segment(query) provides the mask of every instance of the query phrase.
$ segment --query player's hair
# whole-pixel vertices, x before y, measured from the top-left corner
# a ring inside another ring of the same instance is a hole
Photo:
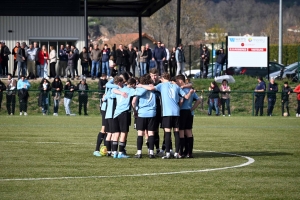
[[[176,78],[176,80],[183,80],[181,81],[185,82],[185,76],[180,74],[181,75],[177,75]]]
[[[154,83],[153,82],[150,75],[148,74],[146,74],[141,77],[140,78],[140,84],[147,85]]]
[[[115,76],[114,79],[114,84],[119,84],[117,83],[123,82],[123,78],[119,76]]]
[[[155,68],[151,68],[153,69],[150,69],[149,73],[154,74],[158,74],[158,70]]]
[[[108,75],[106,73],[102,73],[101,77],[102,76],[103,77]]]
[[[165,79],[166,80],[170,80],[170,74],[165,72],[166,73],[163,73],[161,77]]]
[[[136,80],[133,78],[129,78],[127,82],[128,85],[135,85],[136,84]]]

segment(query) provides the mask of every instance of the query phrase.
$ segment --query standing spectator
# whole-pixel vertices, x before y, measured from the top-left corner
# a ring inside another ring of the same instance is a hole
[[[40,90],[39,101],[39,107],[42,107],[42,114],[45,115],[47,114],[49,106],[49,92],[51,89],[51,85],[49,81],[47,79],[43,78],[41,81],[38,89]]]
[[[282,95],[281,99],[282,105],[282,116],[284,116],[284,107],[286,108],[287,112],[287,116],[290,116],[289,107],[289,96],[293,91],[288,84],[288,82],[284,82],[284,87],[282,89]]]
[[[21,79],[18,81],[17,85],[19,101],[20,110],[20,114],[21,116],[23,111],[24,113],[24,115],[27,116],[27,107],[28,99],[29,95],[28,90],[30,88],[30,84],[28,80],[25,79],[25,75],[21,75]]]
[[[116,65],[114,61],[114,57],[112,56],[110,56],[109,65],[111,74],[111,78],[115,77],[118,73],[118,71],[116,67]]]
[[[111,74],[109,64],[110,51],[110,49],[109,49],[107,44],[105,44],[103,50],[101,51],[102,63],[102,74],[107,74],[107,75],[110,79]]]
[[[54,116],[58,116],[59,103],[61,95],[61,94],[63,87],[62,83],[59,77],[60,76],[56,76],[51,86],[53,99],[54,108],[54,112],[53,114]]]
[[[36,50],[33,46],[33,44],[30,44],[28,49],[27,50],[27,64],[28,76],[29,78],[33,78],[34,77],[35,79],[36,73],[35,69],[36,67],[36,62],[35,64],[36,56]]]
[[[6,96],[6,104],[8,115],[14,115],[15,111],[16,95],[16,87],[17,85],[15,80],[13,79],[11,74],[8,74],[8,81],[6,89],[7,89]]]
[[[220,76],[222,75],[223,67],[224,63],[225,65],[226,59],[226,54],[224,53],[224,49],[222,48],[218,51],[217,52],[217,56],[215,66],[215,71],[214,75],[215,77]]]
[[[222,84],[220,88],[221,96],[222,115],[225,116],[225,103],[228,111],[228,116],[231,116],[230,107],[230,92],[231,90],[226,79],[225,78],[222,82]]]
[[[140,73],[140,66],[139,62],[138,57],[139,48],[135,46],[134,49],[136,53],[135,66],[135,72],[138,72],[138,76]]]
[[[79,56],[81,60],[82,69],[82,73],[86,78],[88,75],[88,67],[89,63],[88,65],[89,60],[88,57],[88,53],[86,47],[83,47],[82,51]]]
[[[296,93],[297,93],[297,104],[298,102],[296,117],[300,117],[300,84],[297,86],[296,86],[293,92]]]
[[[59,58],[58,69],[56,71],[56,75],[58,75],[62,77],[66,76],[65,72],[67,67],[68,57],[66,50],[64,47],[64,45],[61,45],[60,48],[58,56]]]
[[[77,85],[79,100],[79,115],[81,115],[82,107],[83,104],[84,114],[86,116],[88,115],[87,112],[88,93],[88,86],[86,82],[86,79],[82,79],[78,85]]]
[[[212,82],[211,83],[209,89],[210,92],[209,97],[209,102],[208,115],[211,115],[212,113],[212,112],[213,106],[216,112],[216,116],[219,116],[219,94],[220,90],[216,82],[214,81]]]
[[[11,53],[9,49],[5,44],[5,41],[1,41],[1,49],[0,53],[1,61],[1,65],[0,63],[2,70],[2,74],[3,76],[7,76],[8,74],[8,63],[9,57],[7,56],[11,54]]]
[[[91,75],[92,62],[91,57],[91,52],[93,49],[93,48],[91,45],[88,50],[88,58],[89,68],[88,75]]]
[[[50,53],[49,57],[50,61],[50,77],[53,78],[56,76],[56,72],[55,68],[57,60],[56,56],[56,52],[53,46],[50,46]]]
[[[274,106],[276,102],[276,94],[278,91],[278,86],[273,77],[270,80],[270,82],[268,86],[268,91],[267,95],[268,99],[268,103],[267,116],[272,116],[272,111],[273,113]]]
[[[68,54],[68,62],[65,74],[66,74],[65,78],[69,77],[68,76],[68,71],[70,72],[71,76],[71,80],[74,80],[74,67],[75,59],[75,55],[71,50]]]
[[[106,86],[105,86],[108,81],[107,79],[107,75],[104,73],[103,73],[99,80],[98,85],[99,94],[100,104],[100,113],[101,115],[102,100],[103,96],[105,93]]]
[[[176,76],[177,74],[178,76],[181,72],[182,75],[185,75],[185,58],[184,53],[182,47],[184,46],[181,44],[180,43],[176,51],[175,55],[177,66]]]
[[[43,44],[42,49],[39,53],[39,58],[40,68],[38,68],[39,77],[48,78],[48,63],[49,55],[48,53],[45,44],[44,46]]]
[[[25,76],[26,72],[25,57],[25,44],[24,41],[21,45],[21,48],[18,48],[17,56],[18,66],[18,79],[20,79],[20,73]]]
[[[95,80],[95,77],[98,77],[98,71],[100,63],[101,55],[101,50],[99,49],[97,43],[96,45],[95,43],[94,48],[91,52],[91,57],[92,63],[91,74],[92,80]]]
[[[121,44],[120,44],[118,49],[116,51],[116,65],[118,65],[118,75],[121,75],[126,69],[128,64],[127,61],[128,53],[127,51],[123,49],[123,45]]]
[[[147,61],[147,73],[149,73],[150,65],[150,60],[152,60],[153,54],[152,56],[152,51],[148,43],[145,44],[145,49],[146,49],[148,54]]]
[[[78,66],[79,54],[79,50],[75,47],[77,46],[71,45],[71,51],[72,51],[74,55],[74,59],[73,60],[74,62],[73,67],[74,65],[73,70],[73,71],[74,77],[76,73],[76,77],[79,78],[78,71]]]
[[[14,57],[14,64],[13,75],[12,75],[14,78],[15,74],[15,73],[17,69],[18,65],[17,56],[18,50],[20,47],[20,42],[17,42],[15,47],[13,48],[12,53]],[[1,62],[0,64],[1,66]]]
[[[169,63],[170,72],[170,76],[173,77],[176,75],[176,65],[177,67],[176,62],[176,56],[175,58],[176,54],[176,47],[173,47],[171,53]]]
[[[39,55],[41,50],[39,47],[37,42],[35,42],[33,43],[36,54],[35,57],[35,68],[36,74],[34,75],[38,78],[40,74],[39,75],[39,71],[41,67],[40,68],[41,63],[39,61],[40,57],[39,59]]]
[[[210,54],[208,50],[207,45],[206,47],[204,44],[203,49],[201,56],[202,63],[201,68],[201,73],[204,79],[205,77],[206,79],[208,72],[208,67],[210,59]]]
[[[166,48],[163,42],[161,45],[164,49],[165,48],[166,56],[166,58],[163,63],[164,67],[164,71],[167,72],[168,72],[168,68],[170,56],[170,53],[168,48]]]
[[[134,78],[135,76],[135,72],[136,60],[136,56],[137,58],[136,52],[133,48],[132,44],[129,44],[128,47],[128,51],[127,49],[128,55],[128,63],[126,71],[132,71]]]
[[[255,98],[256,96],[255,103],[255,116],[258,116],[258,112],[260,111],[260,116],[263,116],[264,99],[265,97],[266,86],[265,82],[264,82],[262,77],[258,77],[258,83],[256,87],[254,93],[255,91]]]
[[[152,57],[153,55],[152,60],[155,60],[156,61],[159,73],[159,77],[160,76],[164,73],[164,68],[163,64],[166,59],[167,55],[165,50],[166,49],[161,46],[161,42],[159,41],[157,44],[157,45],[154,50],[152,55]]]
[[[71,114],[70,105],[71,101],[73,97],[74,92],[76,89],[76,87],[72,84],[70,80],[68,80],[67,79],[66,84],[64,87],[65,94],[64,97],[64,103],[65,111],[67,116],[74,115],[76,114]]]
[[[145,48],[145,46],[141,46],[141,50],[138,55],[138,59],[140,64],[140,76],[142,76],[146,74],[147,72],[147,64],[148,52]]]
[[[6,90],[6,86],[5,85],[2,81],[0,78],[0,112],[2,107],[3,92],[4,91]]]

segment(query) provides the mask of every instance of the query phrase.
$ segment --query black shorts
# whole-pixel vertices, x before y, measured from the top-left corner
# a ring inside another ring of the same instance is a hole
[[[151,131],[156,131],[157,129],[157,122],[155,118],[155,117],[144,118],[142,117],[138,117],[136,121],[136,129],[142,131],[146,130]]]
[[[106,111],[102,111],[101,109],[102,122],[102,126],[106,126],[107,120],[105,118]]]
[[[193,115],[192,115],[190,110],[180,110],[179,125],[179,130],[181,130],[192,129],[193,121]]]
[[[130,124],[129,124],[131,120],[127,118],[131,118],[130,113],[129,115],[127,111],[126,111],[122,113],[112,120],[114,122],[112,122],[114,126],[112,127],[111,127],[114,133],[115,132],[124,132],[128,133],[129,132],[129,128]]]
[[[165,128],[179,128],[179,116],[163,116],[162,119],[162,127]]]
[[[117,132],[121,132],[117,130],[118,131],[116,131],[115,126],[116,123],[115,120],[116,119],[110,118],[105,120],[107,120],[107,123],[105,127],[105,132],[106,132],[112,133]]]

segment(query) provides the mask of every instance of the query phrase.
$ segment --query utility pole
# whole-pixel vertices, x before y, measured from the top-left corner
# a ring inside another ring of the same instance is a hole
[[[282,64],[282,39],[283,41],[282,36],[282,0],[279,0],[279,36],[278,51],[278,63],[281,64]]]

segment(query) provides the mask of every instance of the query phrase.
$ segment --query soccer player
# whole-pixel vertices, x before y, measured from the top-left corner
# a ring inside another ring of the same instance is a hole
[[[181,105],[180,109],[179,126],[180,148],[179,158],[185,156],[183,152],[183,146],[187,146],[187,149],[185,149],[188,158],[193,158],[192,154],[193,146],[193,140],[194,142],[192,131],[193,119],[194,115],[194,111],[198,106],[201,102],[201,99],[196,95],[198,94],[194,93],[187,99],[183,100],[183,102]],[[176,76],[176,81],[179,87],[183,87],[186,85],[185,80],[185,76],[181,75],[177,75],[179,76]],[[190,90],[191,89],[187,88],[182,89],[187,93],[190,91]],[[194,104],[193,106],[193,101],[197,101]],[[187,145],[185,145],[185,141],[186,143]],[[186,141],[185,139],[186,136]]]
[[[156,113],[156,101],[155,94],[153,91],[149,91],[143,88],[137,88],[136,91],[134,99],[133,97],[132,106],[136,117],[136,115],[138,116],[136,122],[136,129],[138,130],[137,145],[137,154],[134,158],[142,158],[142,153],[143,137],[146,131],[148,134],[149,150],[149,157],[150,159],[155,158],[154,153],[154,133],[157,129],[157,124],[156,126],[157,120],[155,119]],[[140,78],[140,84],[145,85],[153,84],[150,75],[146,74]],[[136,110],[136,105],[138,99],[138,110]]]
[[[194,91],[195,90],[191,90],[186,94],[178,85],[169,83],[170,77],[169,73],[163,73],[161,79],[161,83],[156,86],[150,85],[149,86],[143,85],[139,85],[136,87],[142,87],[148,90],[155,90],[160,91],[162,100],[162,127],[164,128],[165,132],[166,155],[161,158],[166,159],[170,159],[170,150],[171,132],[173,128],[175,139],[175,148],[176,148],[174,156],[175,158],[179,158],[178,154],[180,145],[179,130],[179,110],[180,112],[179,103],[179,94],[186,99],[190,99],[189,98]]]

